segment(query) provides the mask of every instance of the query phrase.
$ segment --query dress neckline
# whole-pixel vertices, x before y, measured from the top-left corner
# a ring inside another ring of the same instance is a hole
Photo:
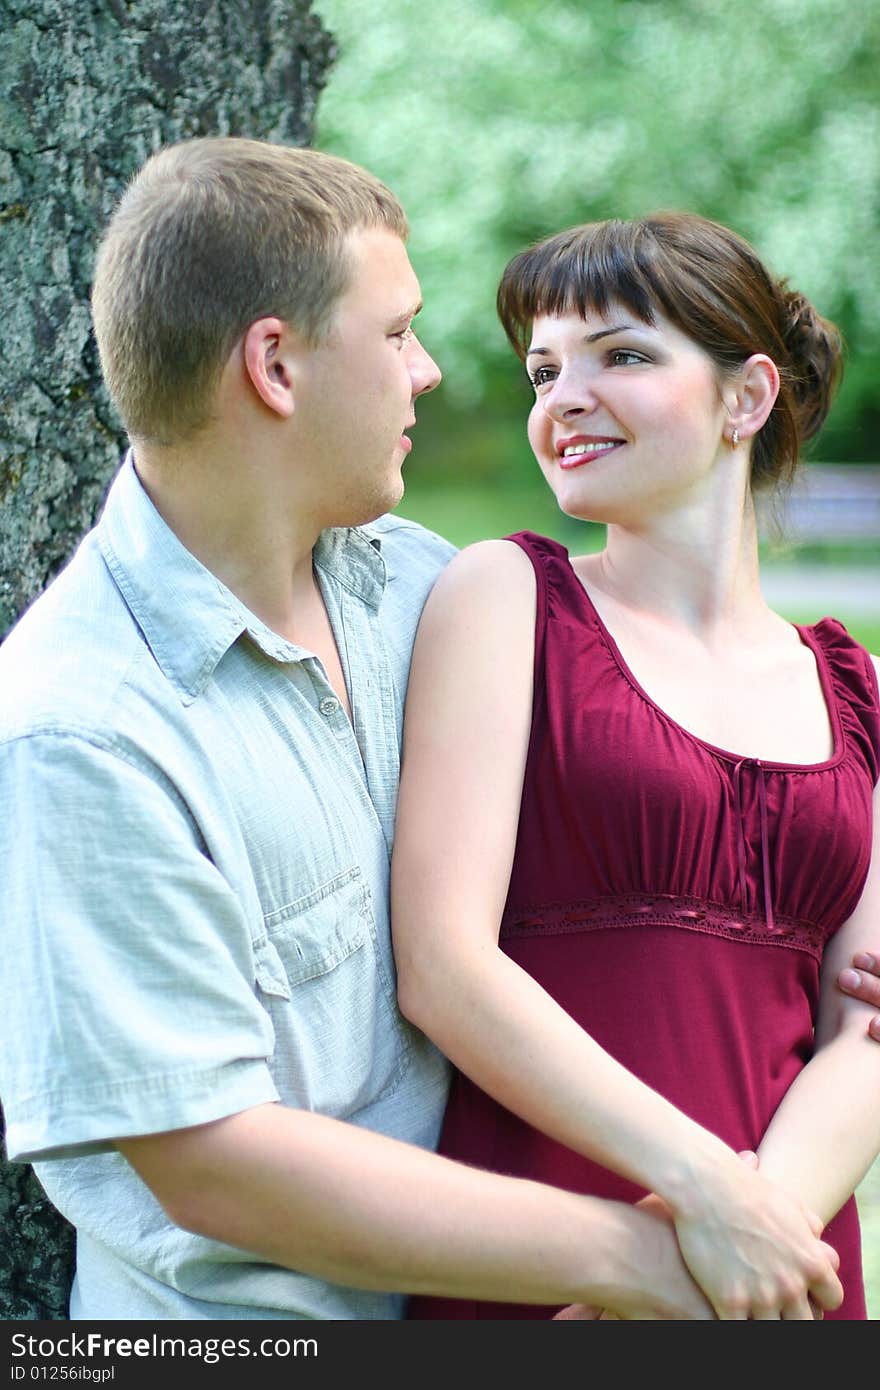
[[[827,759],[812,763],[797,763],[761,758],[734,752],[714,744],[686,728],[656,702],[636,678],[622,654],[617,642],[602,618],[587,588],[575,570],[567,548],[560,544],[568,572],[580,595],[590,617],[611,657],[632,689],[674,730],[709,753],[734,764],[755,766],[769,771],[792,772],[812,772],[823,771],[837,766],[844,757],[845,746],[839,710],[827,657],[812,627],[794,623],[790,624],[798,634],[801,643],[809,648],[815,659],[821,689],[832,733],[833,745],[831,754]]]

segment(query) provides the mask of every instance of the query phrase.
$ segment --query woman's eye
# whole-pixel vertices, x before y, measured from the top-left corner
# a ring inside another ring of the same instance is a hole
[[[609,354],[609,360],[612,366],[626,366],[644,363],[647,359],[641,354],[635,351],[626,349],[613,349]]]
[[[555,368],[541,366],[528,375],[532,384],[536,389],[553,381],[558,373]]]

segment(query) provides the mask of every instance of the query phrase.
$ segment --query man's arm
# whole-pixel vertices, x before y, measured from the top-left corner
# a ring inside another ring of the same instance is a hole
[[[186,1229],[248,1251],[263,1260],[344,1285],[368,1289],[548,1305],[588,1302],[624,1315],[674,1319],[711,1319],[712,1310],[684,1268],[671,1224],[636,1208],[481,1171],[346,1123],[269,1103],[196,1128],[118,1140],[118,1147],[175,1222]]]
[[[4,1020],[0,1052],[9,1152],[17,1161],[75,1156],[85,1147],[109,1150],[124,1135],[123,1151],[169,1213],[183,1226],[255,1252],[255,1257],[365,1288],[431,1290],[554,1305],[593,1299],[623,1311],[649,1303],[660,1317],[707,1318],[711,1312],[685,1270],[672,1234],[627,1207],[477,1172],[423,1151],[311,1112],[282,1107],[266,1060],[276,1046],[271,1021],[255,990],[252,932],[241,901],[203,849],[183,798],[174,795],[162,772],[117,739],[52,731],[0,744],[0,793],[16,815],[0,819],[0,920],[22,926],[0,980],[0,1013]]]

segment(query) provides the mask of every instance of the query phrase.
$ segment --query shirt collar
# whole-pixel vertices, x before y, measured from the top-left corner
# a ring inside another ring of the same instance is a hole
[[[222,657],[244,632],[273,661],[298,662],[310,653],[271,630],[183,545],[155,508],[139,480],[129,450],[110,489],[97,532],[99,546],[110,571],[160,668],[187,704],[202,693]],[[379,539],[365,528],[323,531],[315,547],[315,562],[372,607],[378,607],[386,580]]]
[[[375,609],[380,605],[388,577],[385,561],[381,553],[382,543],[379,535],[370,525],[356,528],[327,528],[319,537],[314,550],[314,561],[319,570],[331,575],[344,587]]]

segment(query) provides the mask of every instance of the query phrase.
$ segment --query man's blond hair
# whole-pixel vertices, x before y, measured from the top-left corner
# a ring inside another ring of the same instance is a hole
[[[406,239],[407,222],[398,200],[377,178],[352,163],[321,152],[240,138],[205,138],[172,144],[150,158],[130,183],[112,217],[99,247],[92,293],[92,311],[103,374],[114,403],[131,438],[162,444],[179,444],[208,424],[221,373],[232,349],[250,324],[263,316],[278,316],[315,343],[326,333],[336,301],[348,285],[350,270],[343,243],[351,231],[381,226]]]

